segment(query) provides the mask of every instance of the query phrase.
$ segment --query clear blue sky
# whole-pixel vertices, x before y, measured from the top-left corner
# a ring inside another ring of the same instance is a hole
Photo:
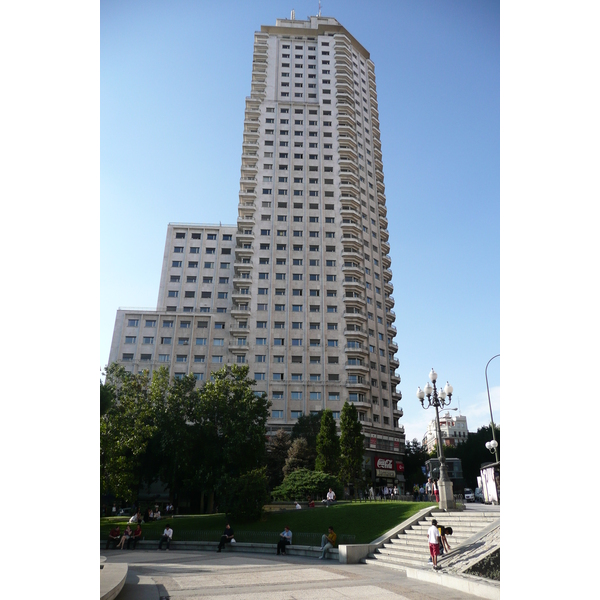
[[[500,351],[500,142],[500,38],[499,1],[322,1],[322,15],[335,17],[369,51],[375,64],[390,237],[402,403],[407,439],[421,439],[434,410],[423,411],[415,396],[417,386],[423,386],[433,365],[443,383],[449,380],[471,431],[490,422],[484,370],[488,360]],[[245,96],[249,95],[254,32],[295,10],[297,20],[318,13],[318,0],[284,2],[126,1],[104,0],[100,4],[101,43],[100,170],[101,196],[101,296],[100,367],[107,363],[116,312],[119,307],[155,307],[168,222],[236,223]],[[493,360],[488,370],[495,422],[500,423],[500,359]]]

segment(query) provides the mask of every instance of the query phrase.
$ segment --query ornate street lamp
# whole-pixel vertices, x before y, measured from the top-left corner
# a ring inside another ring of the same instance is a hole
[[[439,509],[446,510],[455,508],[453,489],[453,485],[448,476],[445,458],[443,450],[443,443],[440,426],[439,415],[439,410],[450,404],[453,390],[453,387],[447,382],[443,390],[438,391],[436,386],[437,374],[432,368],[429,377],[431,384],[428,382],[423,390],[419,387],[416,394],[424,409],[435,407],[437,435],[438,440],[437,447],[438,458],[440,463],[440,477],[438,483],[440,501],[439,502]],[[425,407],[424,400],[426,395],[429,404]]]

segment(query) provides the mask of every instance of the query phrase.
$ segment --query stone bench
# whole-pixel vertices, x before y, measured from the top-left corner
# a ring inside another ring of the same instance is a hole
[[[223,552],[237,552],[271,554],[276,554],[277,545],[270,543],[251,543],[238,542],[225,544]],[[218,542],[205,541],[179,541],[173,540],[170,544],[170,551],[196,551],[215,552],[218,546]],[[321,554],[321,550],[319,546],[305,546],[293,544],[286,546],[286,554],[300,556],[318,558]],[[141,540],[137,543],[136,550],[158,550],[159,540]],[[326,554],[324,559],[339,561],[339,552],[337,548],[332,548]],[[105,548],[106,540],[100,542],[101,550],[107,552]],[[127,552],[127,550],[114,549],[117,552]],[[163,552],[167,546],[163,545]],[[128,551],[133,553],[133,548]]]

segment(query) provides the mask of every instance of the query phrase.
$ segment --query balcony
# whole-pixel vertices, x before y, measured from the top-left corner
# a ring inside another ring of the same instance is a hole
[[[238,228],[247,229],[248,227],[252,228],[256,223],[255,219],[251,216],[245,216],[239,215],[237,220],[237,224]]]
[[[249,247],[237,246],[235,248],[235,256],[236,258],[240,258],[245,256],[250,257],[252,256],[254,251],[253,247],[250,243]]]
[[[234,304],[231,310],[231,315],[237,317],[241,317],[250,316],[251,312],[249,303],[243,304],[238,305]]]
[[[340,66],[344,65],[352,69],[352,60],[343,52],[338,52],[336,49],[335,55],[336,69]]]
[[[339,94],[353,94],[354,91],[353,86],[345,81],[345,80],[350,78],[344,77],[338,78],[336,89],[336,96]]]
[[[381,248],[383,253],[385,254],[389,254],[390,250],[390,246],[389,242],[381,240]]]
[[[252,279],[250,276],[246,277],[241,276],[241,274],[235,274],[233,278],[233,283],[238,286],[241,285],[251,285],[252,283]]]
[[[365,380],[358,382],[352,382],[348,379],[345,384],[345,387],[349,389],[365,391],[370,391],[371,387],[369,383]],[[364,402],[370,405],[370,401],[369,403],[366,398]]]
[[[340,161],[345,158],[354,161],[358,160],[358,155],[355,149],[346,144],[342,145],[340,144],[338,148],[338,152],[340,157]]]
[[[244,301],[250,301],[250,297],[251,295],[249,290],[245,291],[243,291],[240,289],[233,289],[235,290],[231,293],[231,297],[234,302],[237,301],[237,302]]]
[[[344,204],[340,207],[339,211],[343,219],[346,218],[351,218],[362,219],[361,214],[359,210],[355,208],[349,206],[344,199]]]
[[[356,321],[359,325],[364,325],[366,319],[366,315],[363,311],[359,310],[352,311],[345,311],[342,316],[346,319],[353,322]]]
[[[230,352],[235,353],[243,352],[247,352],[250,348],[248,342],[243,343],[245,344],[240,344],[236,342],[230,342],[228,347]]]
[[[360,225],[356,222],[345,219],[342,222],[342,231],[346,233],[357,235],[361,235],[362,230]]]
[[[239,191],[239,195],[240,201],[251,201],[255,200],[257,195],[255,190],[254,188],[250,189],[246,188],[248,189],[242,189]]]
[[[338,109],[350,114],[354,119],[356,112],[355,114],[355,110],[354,99],[349,97],[343,98],[339,98],[338,99],[336,95],[336,106]]]
[[[347,371],[355,371],[359,373],[361,373],[365,375],[369,375],[370,369],[369,365],[363,364],[360,365],[346,364],[345,369]]]
[[[350,336],[358,338],[363,341],[366,341],[368,337],[367,331],[359,329],[345,329],[343,334],[347,337]]]

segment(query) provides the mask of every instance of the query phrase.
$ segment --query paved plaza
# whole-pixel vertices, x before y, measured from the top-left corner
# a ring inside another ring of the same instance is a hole
[[[350,565],[304,557],[265,555],[244,555],[237,553],[196,552],[144,550],[129,551],[112,550],[101,552],[107,563],[128,563],[128,575],[118,600],[158,600],[169,598],[176,600],[225,600],[342,600],[348,598],[364,600],[417,600],[421,599],[448,600],[475,599],[475,596],[437,585],[408,578],[404,572],[378,566],[358,564]]]

